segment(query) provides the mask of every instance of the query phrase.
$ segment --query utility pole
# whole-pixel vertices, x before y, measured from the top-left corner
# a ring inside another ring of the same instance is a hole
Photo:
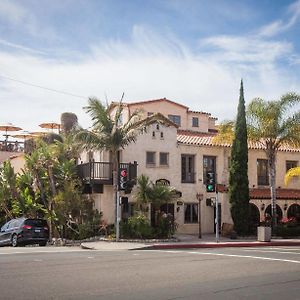
[[[218,191],[216,188],[216,199],[215,203],[216,207],[215,211],[216,213],[215,222],[216,238],[216,242],[219,243],[219,212],[218,197]]]

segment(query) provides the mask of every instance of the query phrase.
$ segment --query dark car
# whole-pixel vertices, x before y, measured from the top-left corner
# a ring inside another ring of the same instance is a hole
[[[0,245],[11,245],[15,247],[19,245],[35,244],[39,244],[41,246],[46,246],[47,242],[49,238],[49,229],[46,220],[40,219],[36,219],[26,218],[22,217],[22,218],[13,219],[8,222],[1,227],[0,234]]]

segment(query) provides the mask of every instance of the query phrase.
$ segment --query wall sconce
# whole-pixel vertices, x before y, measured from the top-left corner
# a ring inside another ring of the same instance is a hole
[[[288,205],[289,204],[285,203],[283,208],[285,212],[287,210],[288,206]]]
[[[264,202],[262,205],[261,203],[261,210],[264,211],[265,207],[265,206]]]

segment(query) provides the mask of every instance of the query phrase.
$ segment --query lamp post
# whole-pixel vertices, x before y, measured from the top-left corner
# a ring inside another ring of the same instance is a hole
[[[197,192],[196,197],[199,202],[199,216],[198,218],[199,222],[198,220],[199,224],[199,232],[198,237],[201,238],[202,238],[201,220],[201,202],[203,199],[203,194],[198,193]]]

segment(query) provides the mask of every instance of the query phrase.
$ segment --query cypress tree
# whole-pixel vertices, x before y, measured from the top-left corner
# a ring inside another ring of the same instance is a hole
[[[231,152],[230,177],[229,178],[229,201],[231,205],[231,213],[234,224],[234,228],[237,234],[243,235],[249,233],[249,192],[248,169],[248,155],[247,132],[244,93],[243,86],[243,82],[241,79],[240,93],[237,116],[235,126],[234,137]]]

